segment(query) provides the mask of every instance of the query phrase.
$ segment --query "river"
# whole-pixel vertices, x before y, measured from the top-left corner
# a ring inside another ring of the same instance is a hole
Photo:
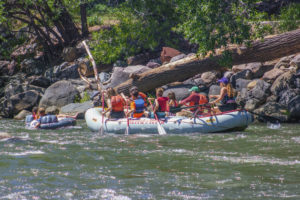
[[[9,120],[0,120],[0,130],[9,133],[13,138],[0,140],[0,199],[35,199],[106,199],[110,200],[151,199],[274,199],[300,199],[300,124],[282,124],[279,129],[271,129],[265,124],[253,124],[242,132],[210,134],[152,135],[141,134],[135,135],[101,135],[89,131],[83,120],[78,121],[77,125],[71,129],[49,130],[25,130],[23,121]]]

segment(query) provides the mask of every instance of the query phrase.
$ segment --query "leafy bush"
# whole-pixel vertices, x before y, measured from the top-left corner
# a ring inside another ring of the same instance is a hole
[[[282,21],[280,22],[279,29],[282,31],[288,31],[293,30],[298,28],[300,24],[300,3],[293,3],[295,4],[290,4],[290,5],[282,9],[280,13],[279,18]]]

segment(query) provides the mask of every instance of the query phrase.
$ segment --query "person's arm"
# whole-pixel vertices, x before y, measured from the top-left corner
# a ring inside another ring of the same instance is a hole
[[[180,101],[179,104],[185,104],[191,102],[193,97],[193,94],[191,94],[191,95],[183,100]]]
[[[155,99],[155,106],[153,112],[156,113],[159,108],[159,104],[157,99]]]
[[[218,98],[210,103],[214,104],[222,100],[227,92],[227,90],[224,86],[221,90],[220,95],[218,95]]]
[[[106,99],[106,103],[108,107],[109,108],[101,113],[105,115],[106,113],[111,111],[112,109],[111,100],[110,99]]]

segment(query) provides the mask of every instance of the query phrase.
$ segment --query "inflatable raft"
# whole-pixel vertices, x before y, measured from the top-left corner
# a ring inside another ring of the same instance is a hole
[[[249,124],[253,122],[253,118],[251,114],[244,110],[236,110],[232,111],[226,112],[214,115],[198,116],[194,118],[180,117],[175,116],[171,117],[168,117],[164,119],[160,119],[161,124],[167,133],[171,134],[186,133],[212,133],[230,131],[240,130],[244,130]],[[157,122],[155,119],[147,118],[129,118],[129,124],[130,134],[141,133],[157,133]],[[110,119],[104,118],[104,122],[103,127],[105,133],[109,133],[124,134],[127,126],[127,118],[117,119]],[[99,131],[102,124],[101,108],[91,108],[86,111],[85,115],[85,119],[88,127],[93,131]]]
[[[55,116],[57,115],[47,115],[42,117],[41,118],[41,123],[39,127],[39,129],[55,129],[69,126],[73,126],[76,125],[76,120],[72,118],[65,118],[59,119]],[[34,119],[32,115],[27,115],[25,119],[25,124],[26,128],[34,128],[37,121],[35,120]]]

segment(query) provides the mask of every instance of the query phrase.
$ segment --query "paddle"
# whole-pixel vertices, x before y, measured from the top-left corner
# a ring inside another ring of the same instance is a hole
[[[122,92],[121,95],[125,101],[125,105],[127,109],[126,112],[127,126],[125,131],[125,135],[129,135],[130,133],[129,125],[128,110],[128,106],[126,98],[124,94]]]
[[[161,125],[159,120],[155,112],[154,113],[154,108],[151,101],[149,99],[149,102],[152,108],[153,112],[154,115],[157,122],[157,127],[159,135],[163,135],[167,134],[165,130]]]
[[[104,114],[102,113],[102,121],[99,131],[100,135],[104,135]],[[102,111],[103,113],[104,111],[104,94],[102,91],[102,98],[101,96],[102,102]]]

